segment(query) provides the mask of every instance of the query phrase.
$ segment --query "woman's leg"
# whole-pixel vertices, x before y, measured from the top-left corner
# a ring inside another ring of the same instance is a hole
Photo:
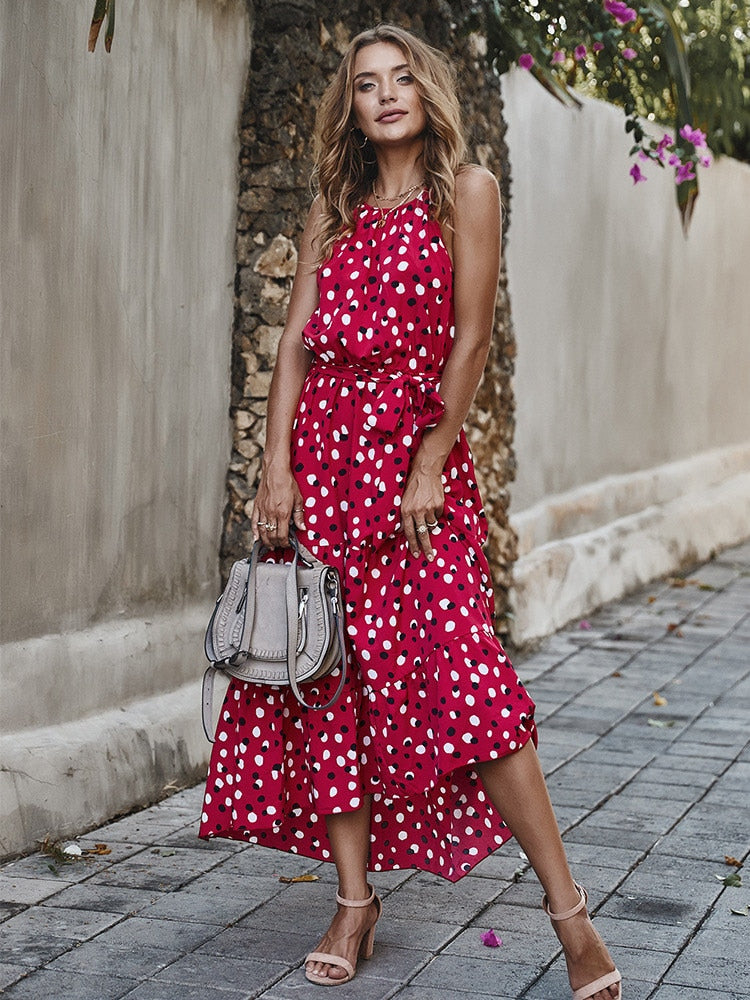
[[[533,743],[529,741],[521,750],[499,759],[478,764],[477,768],[489,798],[501,815],[528,858],[542,885],[552,913],[561,913],[575,906],[580,900],[573,881],[538,757]],[[607,950],[584,911],[570,919],[552,924],[565,952],[571,986],[575,990],[613,970],[614,966]],[[618,985],[592,994],[592,1000],[615,1000],[620,995]]]
[[[367,881],[367,865],[369,849],[371,797],[365,796],[365,805],[357,811],[338,814],[326,817],[327,830],[334,860],[338,872],[339,894],[344,898],[354,900],[366,899],[370,894]],[[370,907],[352,908],[340,906],[328,930],[315,950],[341,956],[356,966],[359,947],[364,935],[377,919],[377,906],[373,903]],[[347,973],[342,967],[319,962],[308,962],[306,968],[310,971],[335,979],[344,979]]]

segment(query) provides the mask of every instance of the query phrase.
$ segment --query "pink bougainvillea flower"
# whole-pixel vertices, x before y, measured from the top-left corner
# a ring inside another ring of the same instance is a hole
[[[585,59],[587,52],[586,45],[580,44],[574,49],[574,56],[575,60],[579,61]]]
[[[627,60],[632,60],[637,57],[637,53],[633,48],[627,47],[622,50],[622,56]]]
[[[638,164],[633,164],[629,172],[631,177],[633,178],[634,185],[647,180],[648,179],[642,172]],[[585,627],[582,622],[579,627],[583,628]],[[588,629],[592,626],[588,625]]]
[[[592,49],[596,54],[604,49],[604,43],[597,41],[593,43]]]
[[[696,149],[706,147],[706,134],[699,129],[693,129],[689,124],[685,124],[680,130],[680,134],[686,141],[691,143]]]
[[[699,159],[699,163],[705,168],[711,167],[712,161],[710,156],[700,156]]]
[[[584,619],[579,622],[579,629],[587,631],[593,629],[591,624],[588,620]]]
[[[604,0],[604,8],[614,17],[618,24],[623,25],[637,19],[637,12],[621,0]]]
[[[659,142],[657,148],[658,151],[661,152],[667,147],[674,145],[674,139],[669,133],[665,133],[662,138]]]
[[[519,57],[518,62],[520,67],[526,70],[530,70],[534,63],[534,57],[529,53],[524,53]]]
[[[682,164],[677,168],[675,179],[676,184],[680,184],[687,181],[695,179],[696,175],[693,168],[694,166],[692,162],[689,161]]]
[[[559,64],[565,62],[565,52],[562,50],[555,50],[552,55],[552,59],[551,60],[553,64]]]
[[[651,159],[648,153],[647,153],[642,149],[640,149],[637,154],[639,159],[643,161],[647,161]]]
[[[490,930],[481,934],[481,941],[485,946],[494,948],[502,946],[502,941],[496,934],[492,928]]]
[[[674,167],[678,167],[682,166],[682,162],[679,156],[675,153],[671,153],[668,159],[668,165]]]

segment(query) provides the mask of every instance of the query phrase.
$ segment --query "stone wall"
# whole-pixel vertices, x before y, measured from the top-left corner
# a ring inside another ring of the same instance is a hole
[[[316,106],[352,35],[383,20],[412,29],[452,56],[459,67],[460,93],[472,156],[502,178],[503,200],[507,206],[509,177],[499,85],[481,56],[481,37],[472,33],[463,4],[418,0],[405,11],[400,4],[334,4],[310,0],[282,3],[265,1],[255,4],[255,42],[242,119],[231,408],[234,448],[228,473],[222,560],[224,570],[247,550],[251,540],[249,518],[257,486],[264,438],[267,395],[296,263],[296,248],[310,202],[311,144]],[[490,557],[493,566],[499,616],[506,610],[510,569],[515,556],[515,537],[508,525],[508,484],[513,476],[513,401],[510,388],[514,351],[504,270],[499,289],[496,328],[487,371],[471,414],[468,427],[490,523]]]

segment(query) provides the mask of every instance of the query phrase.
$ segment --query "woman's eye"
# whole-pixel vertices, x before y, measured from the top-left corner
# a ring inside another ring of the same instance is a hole
[[[413,83],[413,78],[410,74],[406,74],[399,77],[397,82],[409,84]]]
[[[373,83],[369,82],[364,82],[358,85],[358,91],[363,92],[370,90],[374,85]]]

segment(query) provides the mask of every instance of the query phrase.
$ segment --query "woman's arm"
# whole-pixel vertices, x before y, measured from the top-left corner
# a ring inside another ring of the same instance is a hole
[[[293,284],[285,327],[280,340],[268,401],[266,436],[260,483],[253,508],[252,523],[254,539],[261,537],[270,546],[288,546],[288,529],[291,518],[299,529],[305,529],[302,498],[291,471],[291,437],[294,418],[301,391],[311,360],[311,355],[304,346],[301,333],[318,304],[317,269],[311,262],[315,259],[314,241],[321,221],[321,210],[317,198],[311,208],[301,241],[298,267]],[[277,526],[272,529],[258,526],[268,522]]]
[[[455,341],[443,373],[440,391],[445,404],[445,412],[439,423],[425,432],[421,444],[412,461],[401,507],[402,522],[411,552],[416,556],[421,548],[430,559],[433,555],[429,532],[417,533],[416,526],[439,518],[443,508],[442,470],[466,418],[486,363],[491,340],[500,264],[501,232],[501,211],[498,185],[493,175],[482,167],[472,166],[463,169],[456,177],[456,203],[453,242]]]

